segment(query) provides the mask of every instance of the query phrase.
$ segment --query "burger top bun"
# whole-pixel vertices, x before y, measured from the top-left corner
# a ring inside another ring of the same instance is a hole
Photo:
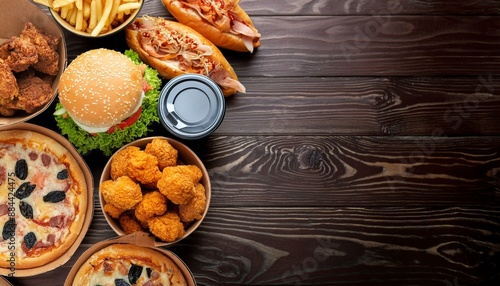
[[[106,131],[111,127],[121,122],[136,112],[142,104],[143,92],[143,83],[142,70],[125,55],[116,51],[105,49],[94,49],[80,55],[68,65],[61,77],[59,85],[59,98],[60,102],[77,125],[88,132],[93,133]]]

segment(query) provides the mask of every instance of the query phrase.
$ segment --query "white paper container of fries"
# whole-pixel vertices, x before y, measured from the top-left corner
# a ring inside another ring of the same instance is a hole
[[[32,3],[26,0],[0,0],[0,33],[0,44],[14,36],[19,36],[26,23],[30,22],[45,33],[56,36],[60,39],[58,48],[59,60],[59,71],[57,75],[53,77],[51,85],[53,93],[51,98],[48,102],[33,113],[28,113],[21,111],[16,112],[13,116],[5,117],[0,115],[0,130],[4,127],[31,119],[41,113],[49,107],[56,96],[59,80],[66,66],[67,62],[66,42],[62,31],[55,21],[38,7]]]
[[[56,1],[40,0],[34,0],[49,7],[52,15],[59,24],[67,30],[77,35],[85,37],[102,37],[111,35],[123,29],[136,18],[144,3],[144,0],[60,0]]]

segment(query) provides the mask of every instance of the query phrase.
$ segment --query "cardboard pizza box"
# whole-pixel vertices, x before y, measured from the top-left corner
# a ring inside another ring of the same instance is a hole
[[[96,252],[110,245],[119,243],[130,244],[153,249],[163,254],[172,260],[179,268],[184,276],[188,286],[195,286],[197,285],[193,274],[184,262],[176,255],[170,251],[159,247],[155,247],[155,240],[153,236],[144,232],[137,232],[128,235],[120,236],[99,242],[90,247],[87,251],[85,251],[75,263],[68,275],[63,286],[71,286],[76,274],[81,266]]]
[[[59,37],[60,41],[58,49],[59,57],[59,72],[54,78],[52,84],[53,95],[51,100],[38,110],[32,114],[28,114],[24,112],[18,113],[11,117],[0,116],[0,129],[13,124],[26,121],[38,115],[48,108],[56,97],[60,77],[62,74],[67,64],[67,55],[65,38],[60,26],[55,22],[53,18],[36,5],[27,0],[0,0],[0,32],[0,44],[14,36],[19,36],[24,27],[25,23],[32,22],[38,28],[48,34]]]
[[[15,269],[0,268],[0,275],[19,277],[24,277],[36,275],[50,271],[66,263],[77,250],[85,236],[92,220],[94,209],[94,183],[93,176],[87,164],[81,156],[67,139],[58,133],[44,127],[28,123],[18,123],[5,128],[0,131],[1,132],[5,130],[28,130],[40,133],[49,137],[55,140],[68,150],[78,163],[84,175],[87,186],[87,191],[88,197],[84,223],[79,235],[74,243],[63,255],[52,261],[44,265],[38,267],[25,269]]]

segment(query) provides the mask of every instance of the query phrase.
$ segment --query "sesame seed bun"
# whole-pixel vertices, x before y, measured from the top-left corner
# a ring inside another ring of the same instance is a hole
[[[94,49],[80,55],[68,65],[61,77],[59,85],[59,100],[76,124],[89,132],[105,132],[111,127],[121,122],[132,115],[142,105],[143,89],[143,81],[142,70],[127,57],[123,54],[112,50],[104,49]]]

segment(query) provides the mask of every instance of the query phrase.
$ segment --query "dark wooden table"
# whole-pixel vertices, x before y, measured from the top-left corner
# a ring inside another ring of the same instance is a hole
[[[406,0],[368,1],[242,0],[241,5],[251,16],[262,35],[262,45],[253,55],[223,51],[249,92],[227,98],[226,118],[218,130],[206,140],[187,142],[200,156],[208,168],[213,184],[212,201],[208,215],[199,229],[187,239],[170,248],[186,262],[200,285],[438,285],[443,286],[500,285],[500,1]],[[68,263],[53,271],[35,277],[10,279],[16,285],[61,285],[78,255],[97,242],[116,235],[107,224],[96,200],[93,222],[79,250]],[[122,34],[100,40],[81,38],[65,33],[70,61],[87,49],[105,47],[122,51],[127,48]],[[171,18],[159,0],[148,0],[140,13]],[[97,183],[107,157],[86,158]],[[50,110],[31,122],[56,129]],[[152,134],[171,136],[160,126],[155,126]]]

